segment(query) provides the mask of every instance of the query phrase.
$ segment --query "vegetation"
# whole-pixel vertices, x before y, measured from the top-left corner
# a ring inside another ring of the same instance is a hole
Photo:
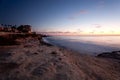
[[[0,32],[10,32],[23,33],[30,33],[31,31],[31,26],[29,25],[19,25],[21,26],[11,25],[1,24],[0,27]]]

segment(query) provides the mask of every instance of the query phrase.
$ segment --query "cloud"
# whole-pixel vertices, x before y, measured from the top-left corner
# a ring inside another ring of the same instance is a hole
[[[76,18],[74,17],[68,17],[69,20],[74,20]]]
[[[89,13],[88,12],[87,10],[81,10],[77,12],[72,15],[73,16],[68,17],[69,20],[74,20],[79,16],[85,14]]]
[[[80,10],[80,14],[85,14],[89,12],[85,10]]]
[[[93,34],[95,33],[95,30],[92,31],[88,33]]]
[[[84,32],[80,29],[75,30],[78,32]]]
[[[98,24],[94,24],[95,26],[95,28],[101,28],[102,26]]]
[[[75,35],[76,33],[76,32],[64,31],[66,32],[58,31],[52,31],[48,32],[41,32],[41,34],[54,35]]]
[[[100,28],[102,27],[98,25],[97,27],[96,25],[96,28]]]
[[[111,31],[109,32],[114,33],[116,31]]]
[[[82,15],[83,14],[87,14],[89,12],[86,10],[81,10],[79,11],[73,14],[75,15],[72,16],[77,16],[75,17]]]
[[[102,33],[104,33],[104,31],[99,32]]]

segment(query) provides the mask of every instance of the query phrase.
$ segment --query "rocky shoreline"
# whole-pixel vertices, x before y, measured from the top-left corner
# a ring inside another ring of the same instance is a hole
[[[110,58],[120,60],[120,51],[113,51],[111,52],[105,52],[97,55],[97,57]]]
[[[109,54],[101,54],[96,57],[88,55],[80,54],[76,53],[72,51],[63,49],[44,42],[41,38],[45,36],[34,34],[15,34],[13,35],[8,35],[0,37],[0,80],[119,80],[120,78],[120,62],[117,58],[117,60],[110,57],[109,59],[104,56],[107,56]]]

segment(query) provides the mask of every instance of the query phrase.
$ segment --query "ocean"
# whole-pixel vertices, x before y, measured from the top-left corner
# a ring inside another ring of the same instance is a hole
[[[53,36],[49,37],[45,37],[44,40],[45,41],[48,43],[49,43],[53,45],[62,47],[70,49],[74,51],[76,51],[80,53],[87,54],[95,55],[105,52],[119,51],[120,49],[120,36]]]

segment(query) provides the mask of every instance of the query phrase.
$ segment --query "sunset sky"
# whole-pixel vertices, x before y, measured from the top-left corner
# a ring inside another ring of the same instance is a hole
[[[52,34],[68,34],[73,35],[71,34],[78,35],[99,34],[120,34],[120,0],[0,0],[0,23],[5,24],[18,24],[16,25],[24,24],[28,24],[32,25],[34,30],[38,32],[48,32]]]

